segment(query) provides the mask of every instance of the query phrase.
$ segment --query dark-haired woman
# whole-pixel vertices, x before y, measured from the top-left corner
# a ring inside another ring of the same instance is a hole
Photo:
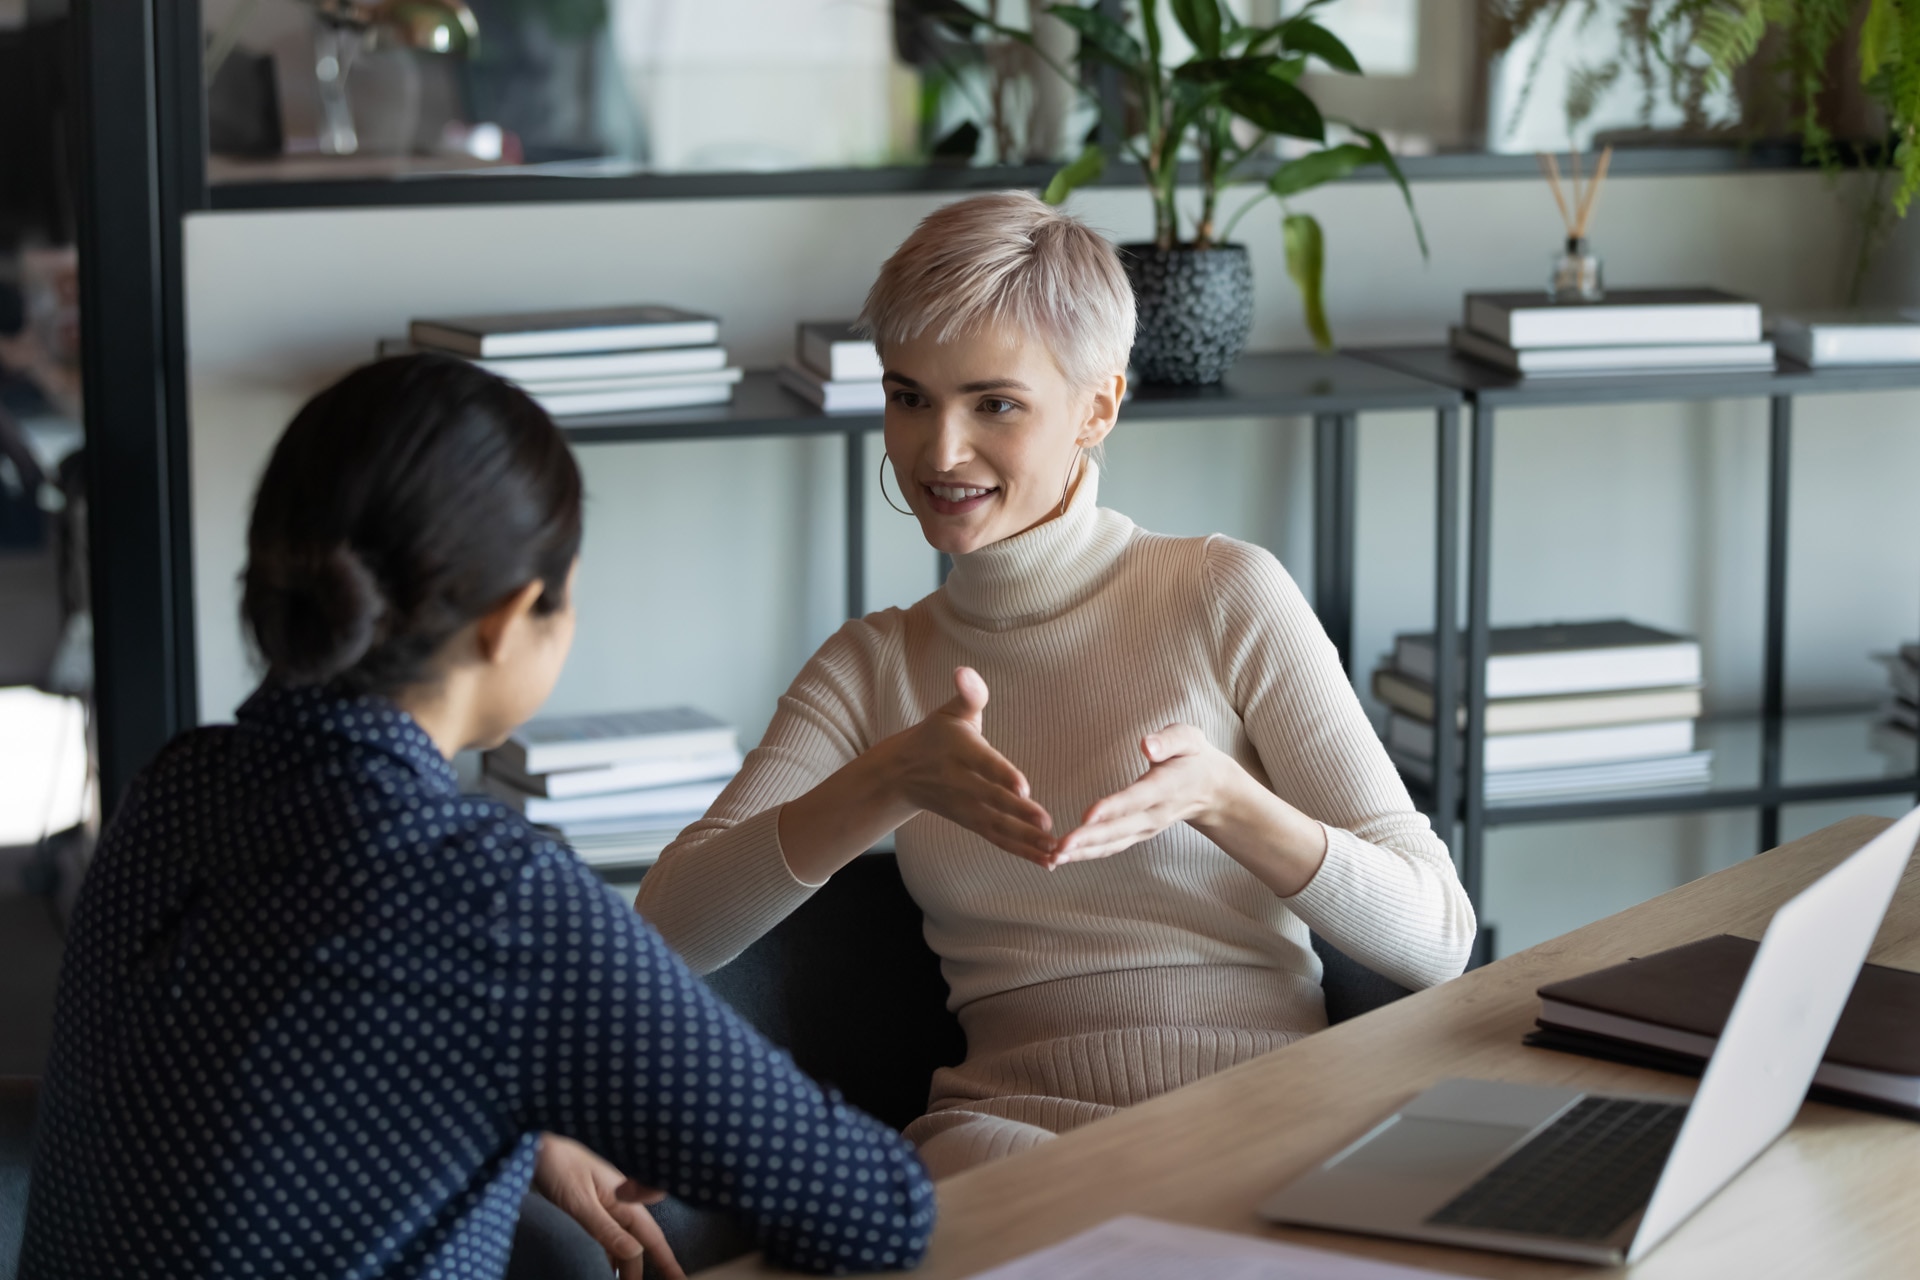
[[[569,584],[581,537],[581,478],[552,421],[512,386],[455,360],[413,356],[365,367],[313,399],[287,429],[262,478],[250,526],[243,615],[270,673],[232,725],[194,731],[173,742],[127,792],[84,887],[69,939],[22,1258],[28,1280],[104,1276],[499,1277],[530,1179],[585,1222],[636,1279],[643,1246],[677,1275],[642,1205],[651,1187],[744,1216],[773,1260],[811,1270],[912,1266],[933,1218],[930,1185],[900,1137],[823,1090],[729,1011],[575,858],[498,805],[460,795],[448,759],[459,749],[494,743],[535,711],[556,681],[572,637]]]

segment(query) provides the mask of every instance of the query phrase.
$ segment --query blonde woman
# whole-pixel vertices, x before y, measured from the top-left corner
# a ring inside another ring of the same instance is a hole
[[[1075,219],[1024,194],[997,194],[957,202],[928,217],[884,265],[863,312],[885,364],[885,462],[929,544],[954,558],[947,583],[915,604],[846,623],[810,660],[783,697],[763,740],[713,809],[668,849],[642,886],[637,907],[697,971],[721,967],[882,836],[895,832],[902,876],[922,910],[969,1045],[964,1063],[935,1075],[928,1113],[907,1130],[936,1177],[998,1157],[1284,1044],[1326,1025],[1311,929],[1371,969],[1416,989],[1458,974],[1476,925],[1446,850],[1391,768],[1312,612],[1283,568],[1267,551],[1223,537],[1154,536],[1097,503],[1100,473],[1090,454],[1116,425],[1134,328],[1133,294],[1112,246]]]

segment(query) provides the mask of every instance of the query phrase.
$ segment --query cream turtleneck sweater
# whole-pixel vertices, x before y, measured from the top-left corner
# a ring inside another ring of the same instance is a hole
[[[1061,1060],[935,1082],[934,1110],[995,1114],[1034,1134],[1002,1134],[949,1160],[950,1168],[988,1158],[1325,1025],[1311,929],[1366,966],[1408,987],[1425,987],[1460,973],[1476,928],[1444,845],[1412,803],[1366,719],[1323,631],[1288,574],[1267,551],[1229,539],[1154,536],[1097,503],[1098,472],[1090,468],[1062,517],[957,559],[945,585],[906,610],[890,609],[845,624],[812,658],[783,697],[762,742],[704,819],[685,831],[644,879],[636,906],[697,971],[722,966],[814,892],[790,872],[778,841],[779,809],[878,741],[918,722],[951,698],[954,666],[976,667],[990,688],[984,736],[1023,773],[1063,834],[1093,802],[1132,783],[1143,770],[1139,738],[1171,722],[1190,723],[1286,800],[1327,827],[1326,861],[1302,892],[1283,899],[1185,823],[1114,857],[1045,871],[940,818],[923,813],[897,832],[898,861],[969,1037],[967,1072],[1011,1055]],[[1111,1068],[1086,1069],[1084,1047],[1048,1055],[1049,1043],[1088,1035]]]

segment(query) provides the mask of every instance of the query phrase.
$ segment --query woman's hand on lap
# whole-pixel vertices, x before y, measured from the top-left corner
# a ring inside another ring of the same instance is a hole
[[[989,693],[984,679],[973,668],[959,667],[954,674],[956,696],[913,727],[889,739],[886,744],[901,797],[916,810],[933,813],[983,837],[1001,849],[1044,866],[1056,851],[1050,814],[1031,797],[1031,789],[1023,774],[985,740],[982,724]]]
[[[642,1280],[644,1264],[649,1255],[665,1280],[686,1280],[661,1230],[644,1207],[664,1199],[664,1192],[640,1186],[587,1147],[553,1133],[542,1134],[533,1186],[583,1227],[606,1252],[620,1280]]]

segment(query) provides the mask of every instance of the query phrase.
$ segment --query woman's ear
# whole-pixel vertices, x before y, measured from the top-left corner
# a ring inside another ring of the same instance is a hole
[[[1123,371],[1102,380],[1096,384],[1090,399],[1088,415],[1075,442],[1080,448],[1091,448],[1101,443],[1113,429],[1127,388],[1127,378]]]
[[[481,661],[491,664],[500,662],[506,655],[508,638],[517,622],[527,617],[545,590],[545,583],[536,579],[502,600],[476,621],[476,643]]]

